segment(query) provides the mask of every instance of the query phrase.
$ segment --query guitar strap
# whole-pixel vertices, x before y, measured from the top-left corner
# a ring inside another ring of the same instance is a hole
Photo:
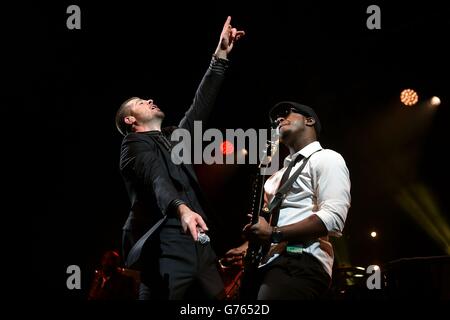
[[[269,206],[269,216],[271,217],[270,226],[276,226],[278,222],[280,211],[281,204],[289,190],[291,189],[294,182],[296,180],[303,170],[311,156],[315,153],[323,149],[319,149],[311,154],[311,155],[304,159],[302,164],[294,173],[278,190]]]
[[[128,253],[125,265],[128,267],[126,268],[131,268],[135,267],[135,264],[139,261],[142,250],[143,247],[148,238],[155,232],[166,219],[168,215],[165,215],[154,225],[136,242]]]

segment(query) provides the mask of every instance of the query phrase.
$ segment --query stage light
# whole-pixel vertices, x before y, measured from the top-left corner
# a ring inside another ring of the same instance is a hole
[[[378,234],[374,231],[370,233],[370,236],[373,238],[375,238],[377,235]]]
[[[246,156],[248,153],[248,151],[244,148],[240,150],[242,151],[241,152],[242,156]]]
[[[406,89],[401,92],[400,99],[403,104],[407,106],[411,106],[415,105],[418,101],[418,95],[414,90],[410,89]]]
[[[378,265],[374,265],[373,270],[379,270],[379,266]]]
[[[422,183],[417,183],[402,190],[397,197],[397,200],[402,208],[416,221],[418,225],[424,229],[427,233],[442,249],[447,255],[450,255],[450,226],[446,218],[445,213],[439,206],[439,203],[430,189]]]
[[[227,155],[232,154],[234,151],[234,146],[231,142],[224,140],[226,141],[223,141],[220,147],[222,152],[222,154]]]
[[[430,103],[432,107],[433,106],[435,107],[440,105],[441,103],[441,101],[439,97],[435,96],[434,96],[430,99]]]

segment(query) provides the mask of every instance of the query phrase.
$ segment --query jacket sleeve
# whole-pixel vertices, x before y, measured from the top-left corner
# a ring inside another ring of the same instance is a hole
[[[139,134],[129,134],[125,139],[122,148],[122,158],[128,161],[122,161],[123,165],[128,167],[127,170],[132,170],[138,183],[141,183],[150,188],[153,192],[159,208],[164,215],[168,214],[170,210],[174,209],[179,205],[183,203],[182,198],[179,191],[177,191],[164,168],[161,168],[160,162],[157,158],[157,146],[153,141],[139,137]]]
[[[194,131],[194,121],[206,121],[210,114],[225,75],[226,70],[228,67],[228,60],[213,58],[197,90],[192,103],[190,107],[179,124],[179,128],[187,129],[192,135]]]

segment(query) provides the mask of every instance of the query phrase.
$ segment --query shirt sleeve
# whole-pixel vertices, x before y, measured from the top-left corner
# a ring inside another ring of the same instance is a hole
[[[330,150],[321,151],[313,170],[314,181],[316,182],[315,187],[317,198],[318,211],[315,213],[322,221],[326,227],[330,236],[341,236],[343,230],[351,200],[350,189],[351,185],[349,176],[349,172],[344,159],[340,154]]]

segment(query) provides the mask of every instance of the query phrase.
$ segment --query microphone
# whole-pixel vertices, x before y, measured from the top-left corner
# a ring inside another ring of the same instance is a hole
[[[201,243],[199,244],[205,245],[210,242],[210,238],[209,237],[202,229],[198,228],[197,227],[198,235],[198,239],[197,241]]]
[[[277,119],[277,120],[272,121],[271,125],[273,129],[276,129],[278,127],[282,120],[281,119]]]

